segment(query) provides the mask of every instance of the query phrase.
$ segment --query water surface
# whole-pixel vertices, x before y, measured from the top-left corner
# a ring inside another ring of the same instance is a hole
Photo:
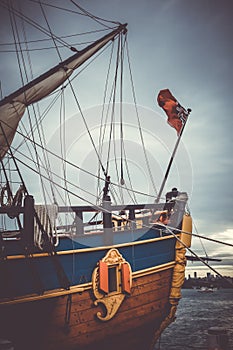
[[[163,333],[160,340],[157,343],[155,349],[168,350],[187,350],[192,349],[207,350],[208,329],[211,327],[223,327],[228,330],[229,346],[229,350],[233,350],[233,289],[223,289],[212,292],[214,293],[201,293],[196,290],[182,290],[182,295],[176,315],[177,316],[176,321],[169,326]]]

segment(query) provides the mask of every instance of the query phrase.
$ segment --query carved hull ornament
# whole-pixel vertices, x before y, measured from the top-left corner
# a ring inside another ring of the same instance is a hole
[[[104,321],[108,321],[114,317],[127,294],[129,295],[130,293],[132,282],[132,273],[130,264],[124,259],[117,249],[111,248],[107,253],[104,258],[99,261],[97,266],[94,270],[92,276],[93,292],[96,299],[93,304],[97,307],[100,303],[104,308],[106,312],[97,312],[97,316],[99,320]]]

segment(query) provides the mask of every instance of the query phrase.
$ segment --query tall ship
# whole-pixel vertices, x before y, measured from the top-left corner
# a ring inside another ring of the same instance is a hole
[[[12,76],[20,77],[21,83],[15,88],[17,81],[9,76],[10,93],[0,101],[0,238],[1,250],[0,273],[0,338],[10,342],[15,350],[38,349],[48,350],[93,349],[153,349],[162,332],[175,318],[185,274],[186,250],[191,244],[192,220],[187,207],[188,196],[186,192],[176,188],[164,195],[165,185],[173,159],[190,112],[180,105],[169,89],[158,89],[158,103],[171,126],[164,124],[164,128],[173,127],[175,148],[165,173],[158,178],[161,185],[159,190],[149,184],[147,193],[138,168],[145,173],[151,183],[153,178],[143,132],[144,120],[136,103],[127,39],[127,24],[107,21],[91,14],[73,1],[62,7],[54,3],[30,2],[20,7],[20,2],[1,1],[1,9],[11,25],[12,35],[7,48],[17,60],[20,73],[16,75],[16,66],[12,66]],[[71,33],[67,29],[75,18],[82,15],[79,24],[85,27],[82,33]],[[131,87],[135,108],[130,108],[124,101],[125,87]],[[79,101],[83,96],[89,104],[92,99],[94,108],[85,109]],[[152,133],[157,134],[156,124],[149,126]],[[95,30],[88,30],[91,21],[95,23]],[[63,20],[60,13],[64,13],[72,19]],[[59,31],[54,29],[54,22],[60,22]],[[96,100],[101,91],[103,96],[98,105]],[[103,59],[102,65],[98,69],[98,59]],[[41,73],[42,59],[46,69]],[[84,18],[89,20],[88,26],[84,26]],[[82,34],[81,44],[76,43]],[[11,58],[6,64],[13,64]],[[129,68],[125,75],[125,65]]]

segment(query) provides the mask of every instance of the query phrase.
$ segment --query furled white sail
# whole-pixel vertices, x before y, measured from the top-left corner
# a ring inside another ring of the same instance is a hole
[[[9,149],[18,126],[18,124],[24,113],[27,106],[39,101],[47,96],[66,81],[75,69],[76,69],[92,56],[106,44],[122,31],[125,30],[125,25],[120,25],[118,28],[81,51],[75,54],[55,67],[34,80],[12,94],[0,101],[0,160],[2,160]]]

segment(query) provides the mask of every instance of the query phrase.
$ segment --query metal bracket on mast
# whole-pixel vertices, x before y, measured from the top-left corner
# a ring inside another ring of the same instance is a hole
[[[103,201],[110,201],[110,196],[108,195],[110,182],[110,176],[107,176],[106,174],[105,181],[105,185],[103,189]]]
[[[103,191],[103,218],[104,238],[104,244],[107,245],[112,245],[113,243],[113,239],[112,220],[111,203],[111,199],[109,195],[108,196],[110,181],[110,176],[106,176],[105,181],[105,185]]]

